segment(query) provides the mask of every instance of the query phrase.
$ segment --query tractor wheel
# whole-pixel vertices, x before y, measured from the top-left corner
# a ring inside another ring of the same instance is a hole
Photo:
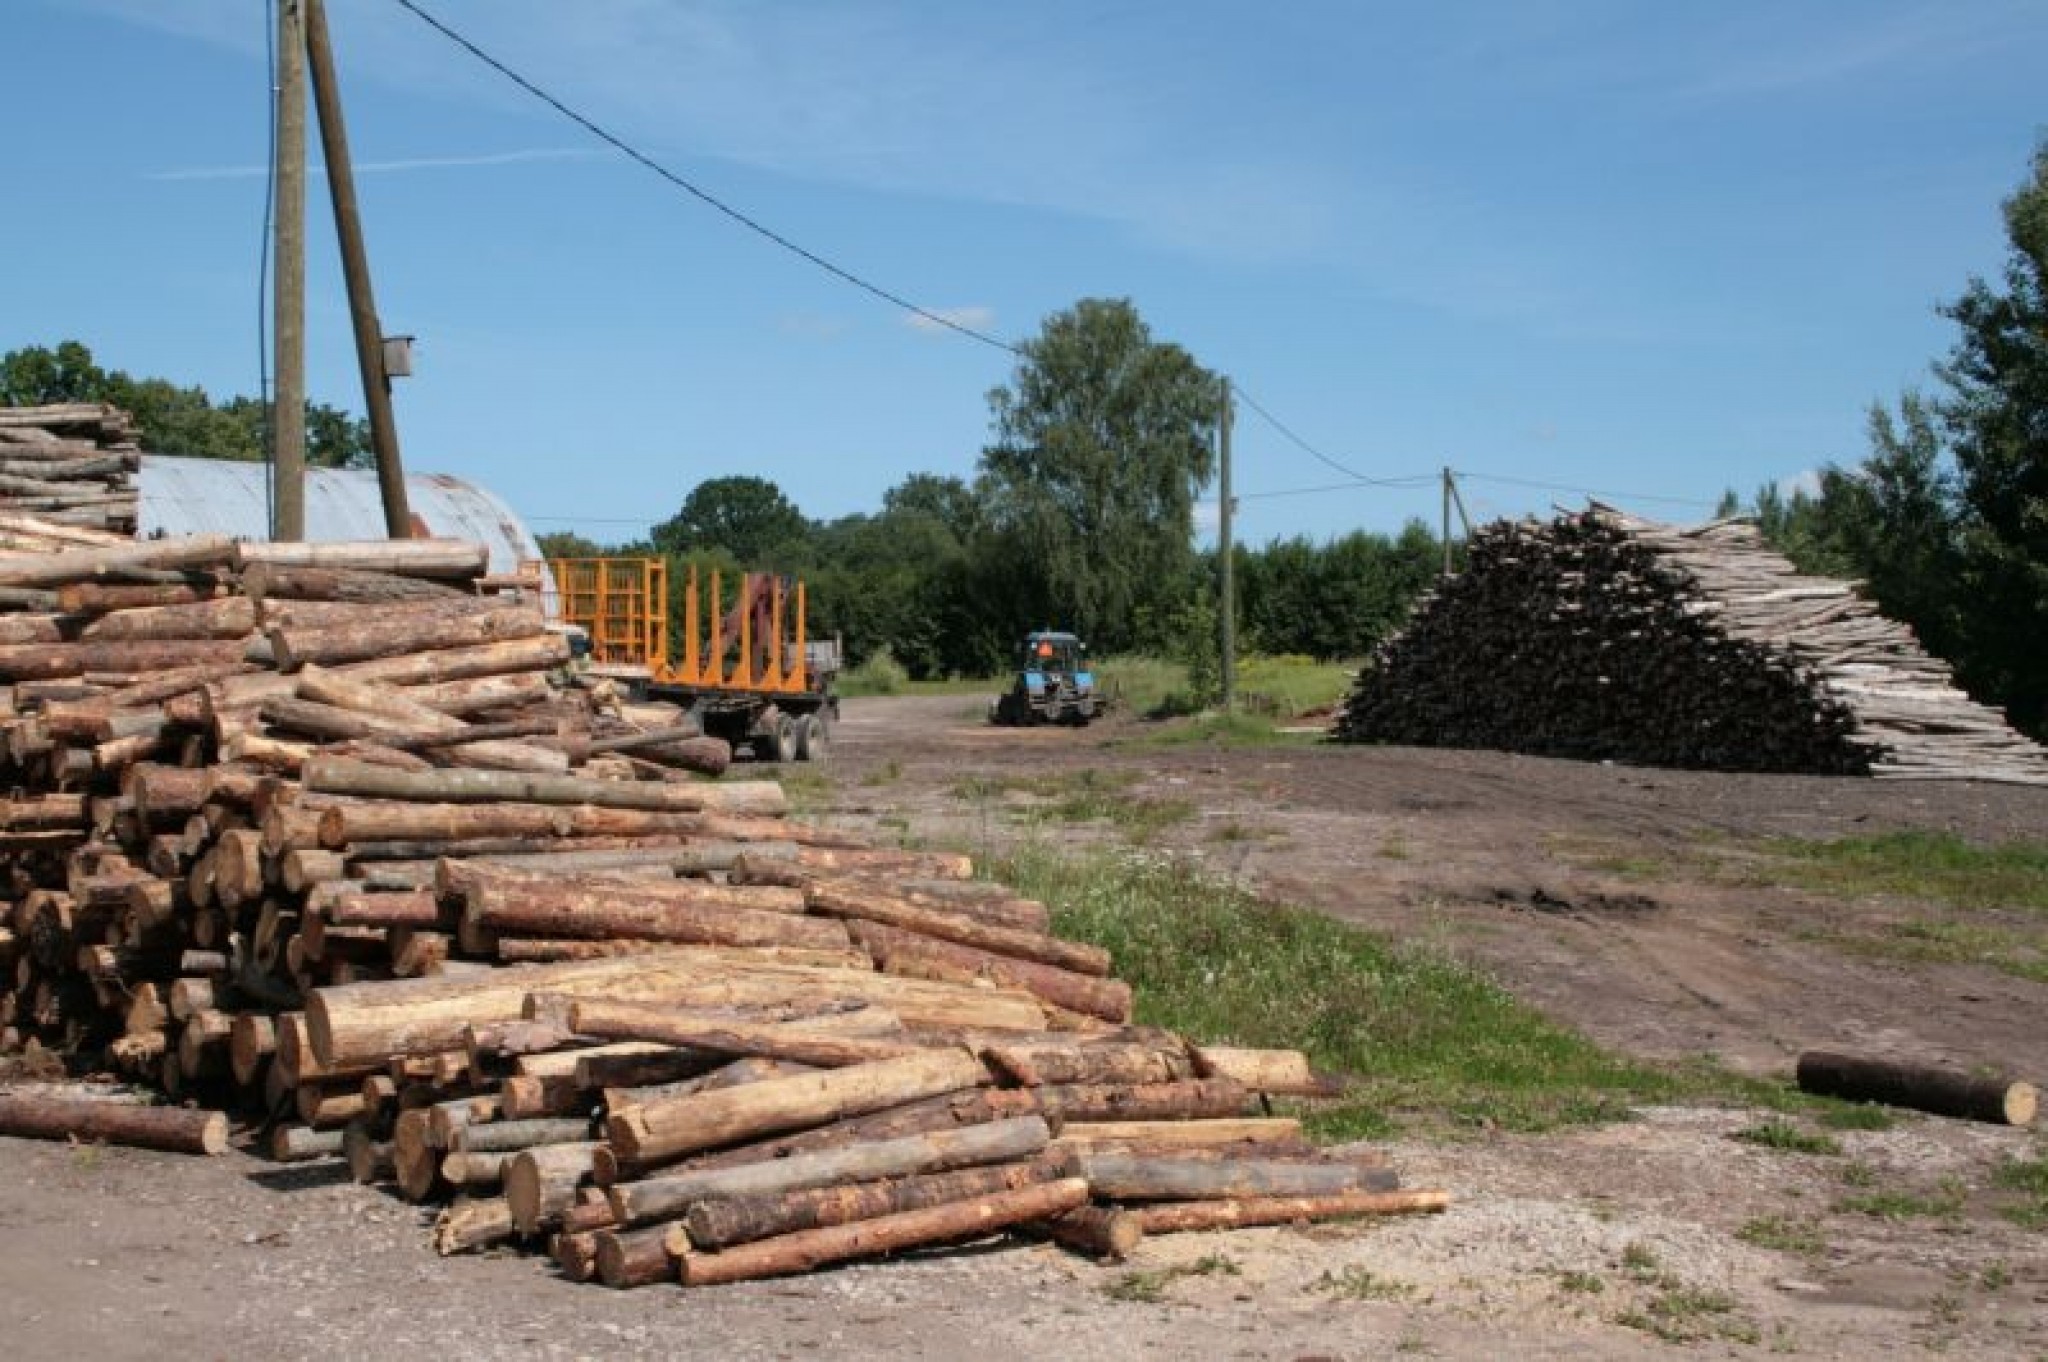
[[[797,761],[824,762],[829,756],[830,741],[827,724],[821,715],[814,713],[803,716],[796,721],[795,744]]]

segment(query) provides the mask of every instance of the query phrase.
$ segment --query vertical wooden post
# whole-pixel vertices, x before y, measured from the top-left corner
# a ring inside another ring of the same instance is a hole
[[[297,542],[305,538],[305,340],[306,44],[299,0],[279,0],[277,22],[277,86],[274,97],[275,181],[273,309],[273,474],[272,539]]]
[[[1232,521],[1234,512],[1231,469],[1233,410],[1230,379],[1226,375],[1222,381],[1222,398],[1219,416],[1219,522],[1221,647],[1220,670],[1221,705],[1226,714],[1234,708],[1236,657],[1236,634]]]
[[[308,61],[349,301],[367,413],[376,460],[388,538],[412,538],[411,520],[383,350],[383,336],[377,314],[354,185],[340,95],[323,0],[302,0]]]
[[[1451,502],[1452,492],[1451,469],[1446,465],[1442,471],[1442,494],[1441,537],[1443,558],[1442,575],[1446,578],[1452,574],[1453,562],[1450,528]]]

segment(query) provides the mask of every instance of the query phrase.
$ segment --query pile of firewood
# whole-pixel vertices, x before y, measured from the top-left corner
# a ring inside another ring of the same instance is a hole
[[[1549,522],[1497,522],[1473,536],[1467,569],[1419,601],[1405,629],[1381,646],[1335,722],[1338,740],[1496,749],[1677,767],[2048,783],[2048,753],[1953,685],[1948,665],[1922,651],[1909,628],[1883,617],[1849,582],[1801,575],[1746,522],[1726,521],[1686,530],[1640,520],[1599,505]]]
[[[247,1119],[276,1158],[338,1157],[410,1198],[449,1200],[436,1237],[444,1252],[514,1241],[550,1248],[565,1272],[615,1283],[731,1281],[1018,1227],[1100,1253],[1124,1253],[1145,1232],[1441,1208],[1442,1193],[1402,1191],[1382,1163],[1315,1152],[1293,1118],[1251,1115],[1266,1096],[1327,1093],[1300,1054],[1199,1046],[1130,1022],[1132,997],[1102,950],[1054,935],[1044,906],[976,878],[966,857],[878,848],[790,818],[778,783],[719,779],[730,753],[671,707],[626,705],[561,670],[569,652],[528,601],[481,596],[482,549],[444,541],[279,547],[203,538],[0,555],[4,776],[14,794],[0,803],[0,1047],[45,1045]],[[0,1133],[75,1132],[197,1150],[218,1149],[221,1126],[198,1113],[85,1113],[23,1094],[0,1101]]]
[[[19,514],[34,517],[52,526],[81,527],[132,536],[137,525],[138,495],[136,480],[141,454],[133,419],[117,408],[94,402],[0,409],[0,528]]]

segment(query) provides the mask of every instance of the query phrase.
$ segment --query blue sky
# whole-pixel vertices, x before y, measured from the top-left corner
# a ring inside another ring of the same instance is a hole
[[[631,0],[420,0],[453,27],[681,175],[817,253],[921,304],[1013,341],[1084,296],[1129,296],[1155,331],[1237,382],[1307,444],[1363,477],[1400,480],[1454,465],[1475,519],[1579,499],[1500,478],[1600,491],[1645,514],[1698,519],[1726,485],[1744,490],[1862,454],[1866,407],[1919,381],[1953,336],[1932,308],[2004,259],[1997,203],[2018,184],[2047,118],[2048,7],[2031,0],[1930,3],[1277,3]],[[817,518],[869,510],[909,472],[971,474],[1012,355],[918,323],[734,226],[504,82],[390,0],[329,0],[384,327],[418,335],[417,372],[396,394],[408,466],[484,482],[534,525],[619,542],[672,513],[698,480],[738,472],[768,477]],[[103,363],[231,394],[256,390],[267,0],[12,0],[5,29],[8,207],[0,218],[0,348],[84,339]],[[1244,410],[1237,442],[1242,537],[1326,536],[1437,514],[1435,486],[1356,486]],[[311,387],[316,400],[358,408],[344,296],[317,180],[309,262]]]

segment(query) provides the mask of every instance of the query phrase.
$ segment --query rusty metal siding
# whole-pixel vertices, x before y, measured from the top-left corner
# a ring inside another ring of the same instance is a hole
[[[144,454],[139,475],[139,535],[216,533],[257,540],[268,539],[268,497],[264,464]],[[406,477],[407,493],[416,533],[478,541],[489,547],[491,573],[511,573],[521,561],[541,559],[540,547],[518,516],[493,494],[475,485],[444,474],[416,474]],[[377,479],[372,471],[313,469],[307,471],[306,500],[307,539],[315,541],[381,539],[386,533]]]

